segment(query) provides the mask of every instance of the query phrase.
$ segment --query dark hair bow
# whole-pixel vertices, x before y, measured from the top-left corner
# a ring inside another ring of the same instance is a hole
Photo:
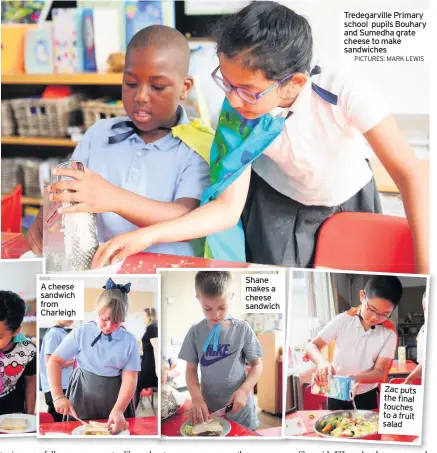
[[[109,278],[106,283],[105,286],[103,286],[104,289],[109,290],[114,289],[118,289],[124,293],[124,294],[128,294],[130,292],[131,284],[130,282],[124,285],[120,284],[116,284],[111,278]]]

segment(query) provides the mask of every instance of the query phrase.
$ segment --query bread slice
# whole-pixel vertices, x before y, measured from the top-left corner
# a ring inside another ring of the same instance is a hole
[[[1,430],[14,431],[23,431],[27,429],[28,427],[27,420],[24,418],[5,418],[0,424],[0,428]]]
[[[192,435],[195,436],[209,437],[210,436],[220,436],[223,432],[223,428],[219,420],[214,419],[209,421],[195,425],[192,430]]]
[[[94,421],[89,421],[88,424],[89,426],[85,427],[85,428],[83,432],[84,435],[95,436],[105,436],[112,435],[110,431],[108,429],[105,423],[102,423]]]

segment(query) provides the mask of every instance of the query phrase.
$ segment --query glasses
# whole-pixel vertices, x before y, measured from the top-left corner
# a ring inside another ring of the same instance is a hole
[[[367,298],[363,299],[365,300],[367,308],[371,313],[374,316],[381,319],[387,319],[391,316],[392,312],[391,312],[388,314],[384,314],[380,313],[371,306],[368,301]]]
[[[218,75],[216,74],[220,68],[220,65],[212,72],[211,76],[216,84],[226,93],[229,94],[234,91],[238,94],[243,101],[253,105],[257,103],[260,99],[272,90],[278,87],[293,75],[293,73],[289,74],[284,78],[278,81],[264,91],[260,93],[254,93],[249,91],[242,88],[236,87],[232,85],[226,80]]]

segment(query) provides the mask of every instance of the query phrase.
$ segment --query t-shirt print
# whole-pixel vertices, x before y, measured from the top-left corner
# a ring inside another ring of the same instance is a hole
[[[215,350],[214,352],[213,345],[209,345],[205,353],[203,353],[200,359],[200,366],[207,367],[213,365],[231,356],[240,351],[238,349],[231,351],[231,344],[219,344],[216,352]]]
[[[0,398],[15,390],[18,381],[23,374],[31,376],[35,374],[36,347],[31,341],[26,341],[21,343],[16,343],[12,350],[8,352],[2,352],[0,356],[0,372],[1,384]],[[27,372],[26,369],[33,361],[33,368]]]

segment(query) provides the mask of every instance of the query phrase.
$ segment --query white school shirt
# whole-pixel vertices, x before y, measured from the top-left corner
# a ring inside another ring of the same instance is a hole
[[[342,313],[331,320],[322,330],[318,335],[328,344],[335,340],[334,358],[332,363],[337,375],[342,376],[364,372],[372,370],[378,357],[394,359],[396,350],[397,340],[396,333],[380,325],[375,326],[375,329],[370,329],[366,331],[363,327],[359,318],[357,315],[352,316],[346,313]],[[360,384],[357,393],[360,394],[365,393],[377,387],[377,383],[370,384]]]
[[[372,173],[365,159],[369,152],[363,134],[381,122],[389,113],[387,106],[374,92],[341,71],[332,72],[322,67],[322,73],[310,78],[290,108],[273,110],[272,115],[284,114],[284,110],[293,112],[286,121],[284,130],[258,159],[253,164],[254,171],[276,190],[284,195],[305,205],[326,206],[337,206],[351,198],[371,180]],[[331,104],[320,97],[312,88],[311,82],[338,96],[337,105]]]

